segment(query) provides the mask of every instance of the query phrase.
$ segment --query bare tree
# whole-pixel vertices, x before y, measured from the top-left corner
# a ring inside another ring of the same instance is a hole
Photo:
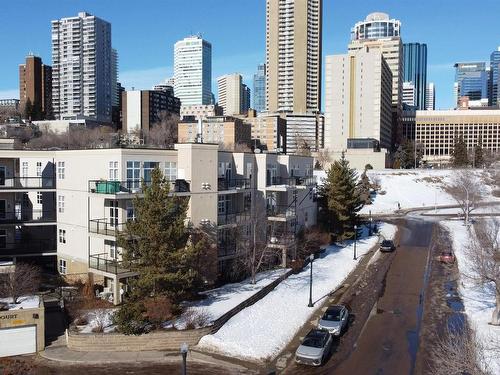
[[[380,176],[376,175],[372,175],[369,177],[371,182],[371,186],[373,190],[378,191],[381,189],[381,180]]]
[[[454,176],[450,185],[446,186],[447,191],[458,203],[464,215],[464,223],[468,223],[471,212],[476,209],[479,202],[485,195],[485,190],[479,179],[470,171],[456,171]]]
[[[42,134],[36,137],[32,138],[26,143],[25,147],[29,149],[46,149],[54,147],[65,149],[76,149],[93,148],[108,147],[113,144],[116,136],[112,128],[105,126],[101,126],[93,128],[69,128],[66,132],[58,133],[48,129],[42,129]]]
[[[443,337],[438,340],[432,348],[430,361],[431,373],[434,375],[457,375],[461,374],[476,375],[483,375],[490,374],[484,354],[485,347],[483,343],[476,335],[474,331],[465,323],[465,327],[454,327],[448,328]]]
[[[492,314],[491,325],[500,325],[500,251],[499,247],[500,241],[499,237],[500,231],[500,221],[496,219],[476,221],[473,227],[475,233],[471,237],[469,243],[465,248],[467,261],[471,271],[471,273],[464,276],[471,278],[476,285],[483,287],[491,285],[495,288],[496,306]]]
[[[166,111],[160,111],[158,114],[158,120],[151,128],[147,134],[145,134],[145,144],[166,148],[172,148],[178,137],[178,129],[179,117],[176,115]]]
[[[20,263],[16,264],[13,272],[4,275],[0,280],[0,295],[11,298],[13,303],[17,304],[20,297],[26,295],[30,295],[38,291],[40,284],[40,269],[34,265],[26,263]]]
[[[311,156],[311,146],[307,140],[300,134],[296,133],[294,137],[297,152],[296,150],[297,155],[307,156]]]
[[[327,147],[318,151],[317,154],[316,159],[319,165],[322,169],[326,169],[326,168],[330,162],[331,164],[332,159],[330,151]]]

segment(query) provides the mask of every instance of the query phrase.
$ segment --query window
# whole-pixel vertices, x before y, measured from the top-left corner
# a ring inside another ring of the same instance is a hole
[[[28,162],[22,162],[22,166],[21,177],[25,177],[24,178],[28,177]]]
[[[106,248],[110,258],[112,259],[116,259],[118,258],[118,254],[117,245],[115,241],[107,240],[105,240],[105,248]]]
[[[36,165],[36,175],[37,177],[41,177],[42,175],[42,162],[37,162]]]
[[[7,237],[7,233],[6,229],[0,229],[0,248],[4,249],[5,248],[6,248]]]
[[[177,166],[176,162],[166,162],[165,165],[165,176],[166,180],[171,181],[175,181],[177,178]]]
[[[58,175],[58,179],[64,179],[65,177],[65,163],[64,161],[60,161],[56,164],[58,165],[57,169]]]
[[[42,192],[37,192],[37,203],[39,204],[43,204],[43,197]]]
[[[139,189],[140,185],[140,162],[138,161],[127,161],[127,188],[130,189]]]
[[[144,162],[143,170],[144,174],[143,175],[145,183],[149,184],[151,181],[151,175],[153,170],[159,166],[159,163],[157,162]]]
[[[126,207],[127,217],[127,221],[133,221],[136,219],[135,214],[135,210],[132,201],[127,201]]]
[[[66,239],[65,234],[66,236],[66,230],[62,229],[59,229],[58,233],[59,233],[58,239],[59,243],[63,243],[64,244],[66,243]]]
[[[59,259],[59,273],[65,275],[67,273],[67,269],[66,260],[62,259]]]
[[[118,162],[116,161],[110,161],[109,164],[109,180],[114,181],[118,180]]]
[[[58,198],[58,212],[60,213],[64,213],[65,201],[65,197],[61,195],[59,195]]]
[[[116,227],[118,224],[118,201],[116,200],[113,200],[109,201],[109,223],[111,227]]]

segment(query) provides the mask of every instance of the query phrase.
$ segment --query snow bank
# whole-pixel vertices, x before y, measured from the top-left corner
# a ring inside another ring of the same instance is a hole
[[[80,333],[92,333],[94,328],[97,328],[98,326],[102,326],[104,330],[104,333],[109,333],[115,331],[116,327],[113,323],[113,316],[118,309],[115,308],[111,309],[96,309],[92,311],[87,312],[85,315],[88,321],[88,323],[80,329]]]
[[[314,308],[307,307],[309,296],[309,283],[310,265],[300,273],[291,276],[281,283],[265,297],[253,305],[243,310],[232,318],[215,334],[204,336],[197,345],[202,349],[248,360],[263,360],[274,357],[280,353],[315,311],[321,307],[321,302],[317,303]],[[318,300],[342,284],[343,281],[354,268],[358,262],[353,260],[353,244],[344,247],[334,246],[328,247],[319,259],[315,260],[313,264],[313,301]],[[379,242],[377,236],[363,238],[357,242],[357,253],[361,257]],[[380,227],[380,234],[386,238],[392,238],[396,231],[396,226],[383,223]]]
[[[17,298],[19,299],[17,304],[13,304],[12,302],[12,298],[0,298],[0,303],[5,304],[7,305],[7,309],[10,310],[18,310],[23,309],[38,308],[39,306],[40,301],[39,296],[25,296]]]
[[[448,221],[441,224],[449,230],[453,243],[453,247],[458,263],[458,267],[461,275],[459,288],[464,304],[465,312],[473,329],[475,330],[480,340],[484,341],[487,347],[493,342],[500,340],[500,327],[492,326],[488,324],[491,319],[492,313],[495,307],[495,300],[494,289],[490,288],[483,288],[475,286],[470,279],[465,276],[471,274],[470,267],[466,258],[464,248],[469,241],[470,236],[467,229],[463,224],[463,221]],[[500,374],[500,358],[492,351],[486,351],[484,354],[491,367],[492,373],[496,374]]]

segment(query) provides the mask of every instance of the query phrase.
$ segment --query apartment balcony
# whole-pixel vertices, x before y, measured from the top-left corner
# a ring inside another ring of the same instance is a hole
[[[132,272],[128,269],[124,268],[122,262],[116,259],[110,258],[107,253],[101,253],[97,254],[89,254],[89,259],[88,264],[89,268],[95,271],[100,271],[99,273],[112,275],[116,275],[120,278],[124,277],[128,277],[137,275],[138,273]]]
[[[218,181],[218,191],[240,190],[249,189],[251,188],[251,182],[249,178],[233,179],[229,180],[225,178],[219,178]]]
[[[218,226],[236,226],[240,225],[249,221],[251,216],[250,211],[242,211],[244,212],[239,212],[220,214],[218,216],[218,220],[217,222]]]
[[[17,241],[9,243],[0,241],[0,259],[4,257],[15,257],[38,256],[56,255],[57,251],[57,245],[55,239],[40,239],[38,240],[25,240]]]
[[[275,177],[267,178],[267,190],[281,191],[292,188],[304,188],[312,186],[316,184],[316,180],[315,176],[299,177],[300,176],[288,177]]]
[[[289,232],[276,232],[271,234],[268,234],[267,239],[267,243],[269,248],[282,249],[289,249],[293,247],[296,243],[294,234]]]
[[[138,194],[142,194],[143,182],[148,186],[151,181],[135,180],[116,181],[112,180],[90,180],[88,183],[88,189],[89,193],[96,194],[112,195],[115,198],[123,197],[124,198],[129,198]],[[188,195],[190,192],[190,182],[178,179],[174,181],[169,181],[170,185],[170,192],[179,195]]]
[[[291,220],[296,218],[296,210],[295,205],[271,205],[267,207],[267,215],[269,221],[286,221]]]
[[[55,191],[56,187],[55,177],[0,177],[0,191],[19,192],[29,191],[31,190],[42,191],[51,190]]]
[[[52,225],[56,223],[56,214],[55,210],[42,210],[24,209],[20,209],[20,210],[0,212],[0,224],[14,224],[31,225],[48,224]]]
[[[91,233],[98,234],[106,236],[112,236],[116,237],[119,233],[125,229],[126,223],[111,223],[109,218],[104,218],[100,219],[93,219],[89,220],[89,232]]]

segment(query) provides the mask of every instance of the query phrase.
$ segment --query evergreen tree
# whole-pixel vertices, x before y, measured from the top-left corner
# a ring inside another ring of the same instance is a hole
[[[421,149],[417,149],[417,152],[415,152],[415,142],[410,140],[406,140],[403,144],[399,146],[397,152],[396,150],[394,168],[399,169],[399,168],[408,169],[414,168],[416,163],[418,167],[420,161],[423,155]]]
[[[324,205],[323,210],[329,217],[330,231],[335,234],[340,241],[354,237],[354,227],[358,218],[358,212],[362,207],[357,184],[357,178],[355,170],[350,168],[348,162],[342,154],[341,159],[334,162],[331,166],[328,172],[326,181],[322,187],[320,193],[324,198],[323,203]]]
[[[482,141],[481,137],[479,137],[478,142],[474,149],[474,165],[476,168],[480,168],[482,167],[484,163],[484,159],[482,145]]]
[[[469,160],[468,155],[467,146],[464,140],[463,135],[459,135],[459,136],[455,138],[453,148],[450,154],[451,156],[451,160],[453,167],[458,168],[467,166],[469,164]]]
[[[32,120],[33,112],[33,106],[31,100],[28,98],[26,101],[24,108],[24,116],[26,120]]]
[[[358,185],[358,192],[360,201],[365,205],[371,204],[371,198],[370,191],[371,185],[370,180],[368,177],[365,169],[360,178],[360,181]]]

